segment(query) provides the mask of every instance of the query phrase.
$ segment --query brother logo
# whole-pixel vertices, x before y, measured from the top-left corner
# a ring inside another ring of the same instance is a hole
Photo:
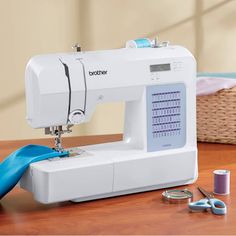
[[[104,71],[98,70],[96,71],[89,71],[89,75],[91,76],[98,75],[106,75],[107,74],[107,70],[102,70]]]

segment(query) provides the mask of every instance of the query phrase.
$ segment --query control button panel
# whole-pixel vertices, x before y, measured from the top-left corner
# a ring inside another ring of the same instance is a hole
[[[159,80],[161,77],[162,73],[164,73],[170,71],[179,71],[183,70],[183,62],[181,61],[175,61],[171,63],[159,64],[150,65],[150,77],[151,81]]]
[[[154,81],[160,79],[160,75],[159,72],[151,72],[151,80]]]
[[[173,62],[172,65],[173,71],[181,71],[183,68],[183,62],[179,61],[175,61],[177,62]]]

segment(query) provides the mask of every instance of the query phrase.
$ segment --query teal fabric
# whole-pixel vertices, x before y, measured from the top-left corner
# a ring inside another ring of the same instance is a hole
[[[53,149],[46,146],[34,145],[28,145],[17,150],[4,159],[0,164],[0,199],[6,195],[17,183],[20,179],[31,163],[32,163],[55,157],[67,156],[69,152],[63,152],[61,153],[54,150]]]
[[[142,48],[151,47],[151,44],[149,40],[145,38],[139,38],[141,39],[137,39],[133,40],[135,41],[138,48]]]
[[[197,77],[205,77],[203,76],[208,77],[223,78],[225,78],[236,79],[236,72],[226,73],[215,73],[203,72],[199,72],[198,74],[197,72]]]

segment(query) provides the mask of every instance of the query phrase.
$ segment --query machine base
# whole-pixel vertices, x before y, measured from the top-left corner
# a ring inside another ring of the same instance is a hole
[[[36,200],[43,203],[51,203],[72,200],[75,202],[79,202],[102,198],[153,190],[193,183],[197,178],[198,171],[197,164],[197,151],[196,147],[187,147],[176,149],[154,152],[146,152],[142,150],[133,148],[123,142],[116,142],[112,143],[102,144],[81,147],[84,151],[81,155],[73,157],[48,160],[32,164],[20,181],[20,187],[32,192]]]
[[[110,193],[108,194],[104,194],[87,197],[81,198],[77,198],[69,201],[76,203],[88,201],[94,200],[107,198],[112,197],[117,197],[119,196],[133,194],[138,193],[151,191],[160,189],[164,189],[172,187],[182,186],[185,185],[191,184],[196,181],[194,180],[188,180],[190,181],[176,182],[170,184],[162,185],[158,185],[147,187],[123,191]]]

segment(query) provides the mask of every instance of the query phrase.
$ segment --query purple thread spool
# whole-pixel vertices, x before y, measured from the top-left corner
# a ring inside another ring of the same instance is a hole
[[[228,170],[215,170],[214,172],[213,170],[214,176],[214,192],[215,194],[226,195],[230,193],[230,171]]]

